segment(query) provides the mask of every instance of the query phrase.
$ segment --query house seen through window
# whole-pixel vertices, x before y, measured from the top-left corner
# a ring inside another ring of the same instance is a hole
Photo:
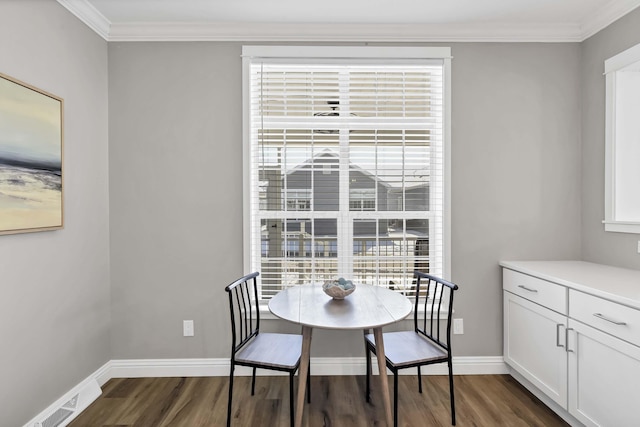
[[[410,294],[413,284],[413,269],[442,275],[445,268],[445,99],[446,59],[426,57],[424,49],[405,49],[401,58],[395,49],[337,48],[336,52],[325,49],[256,46],[244,48],[245,86],[245,177],[246,183],[245,248],[247,269],[261,272],[261,297],[266,300],[285,287],[343,277],[362,283],[385,286]]]

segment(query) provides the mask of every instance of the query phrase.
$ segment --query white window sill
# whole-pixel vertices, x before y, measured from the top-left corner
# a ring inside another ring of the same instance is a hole
[[[610,221],[603,221],[605,227],[605,231],[613,232],[617,232],[630,233],[640,234],[640,222],[632,222]]]

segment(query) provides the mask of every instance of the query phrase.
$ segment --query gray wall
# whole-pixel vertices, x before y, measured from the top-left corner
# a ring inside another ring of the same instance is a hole
[[[192,43],[114,43],[109,45],[110,185],[112,296],[112,349],[114,358],[154,358],[228,357],[228,308],[223,287],[243,273],[242,248],[242,131],[240,44]],[[182,338],[182,319],[195,319],[195,338]]]
[[[241,43],[109,43],[111,265],[113,306],[113,358],[227,357],[229,344],[227,308],[223,287],[242,273],[242,150]],[[465,335],[455,338],[456,356],[498,356],[502,354],[502,304],[499,259],[580,259],[580,44],[451,44],[453,57],[452,277],[462,287],[456,302],[456,317],[465,318]],[[313,356],[355,356],[363,354],[360,334],[316,331],[313,343]],[[195,319],[196,337],[182,338],[182,319]],[[277,321],[267,321],[266,329],[293,329]]]
[[[582,122],[582,168],[583,172],[582,183],[582,252],[584,260],[636,269],[640,269],[640,255],[636,252],[640,235],[636,234],[605,232],[602,222],[604,218],[604,164],[605,142],[605,92],[604,61],[609,58],[635,45],[640,43],[640,9],[637,9],[582,43],[582,87],[583,99]]]
[[[107,43],[53,0],[0,1],[0,72],[64,98],[64,189],[65,229],[57,231],[0,236],[0,379],[0,426],[21,426],[110,359],[110,319],[108,207]]]
[[[452,110],[452,279],[461,286],[456,302],[456,316],[465,319],[465,336],[455,336],[455,354],[459,356],[502,356],[502,301],[500,260],[531,259],[580,259],[580,95],[579,91],[580,53],[578,44],[463,44],[452,48]]]

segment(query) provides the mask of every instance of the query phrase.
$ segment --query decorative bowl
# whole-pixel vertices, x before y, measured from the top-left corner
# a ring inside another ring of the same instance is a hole
[[[342,278],[331,280],[325,281],[323,285],[323,291],[328,295],[337,300],[341,300],[355,291],[356,287],[350,280],[346,280]]]

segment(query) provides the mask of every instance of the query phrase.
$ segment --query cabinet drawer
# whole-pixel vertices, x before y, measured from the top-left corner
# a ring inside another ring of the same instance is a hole
[[[640,311],[629,307],[594,296],[571,289],[569,293],[569,316],[574,319],[631,343],[640,346]]]
[[[546,307],[559,313],[567,315],[567,288],[561,285],[544,280],[508,269],[503,269],[503,289]]]

